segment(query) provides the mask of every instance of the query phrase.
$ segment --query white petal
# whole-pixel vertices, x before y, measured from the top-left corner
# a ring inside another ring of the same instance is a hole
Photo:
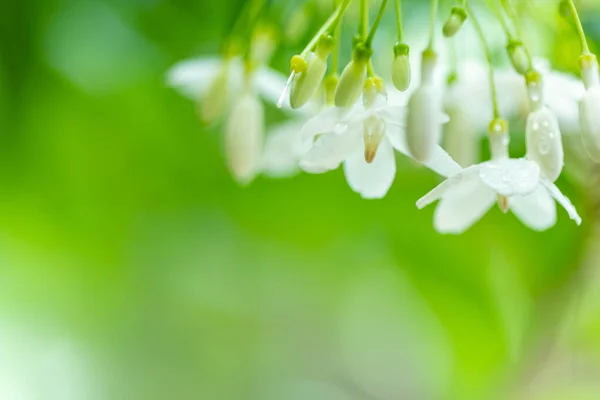
[[[350,187],[364,198],[369,199],[376,199],[384,197],[393,183],[396,171],[396,166],[393,148],[387,139],[383,139],[381,143],[373,162],[369,164],[365,161],[364,152],[364,144],[344,162],[344,170],[346,178]]]
[[[460,185],[456,185],[448,189],[443,195],[434,213],[434,227],[438,232],[443,233],[459,234],[465,231],[481,218],[493,205],[496,200],[496,193],[482,182],[478,179],[469,179],[462,181]]]
[[[463,184],[470,184],[469,182],[475,180],[479,180],[478,174],[479,174],[480,165],[476,165],[467,168],[451,176],[418,200],[416,204],[419,209],[423,208],[439,199],[449,190],[456,186],[459,186]]]
[[[183,95],[194,100],[199,100],[206,92],[214,79],[224,65],[224,60],[217,57],[206,57],[183,61],[177,64],[168,71],[167,76],[167,84],[176,89]],[[234,80],[234,75],[238,75],[236,80],[238,85],[241,78],[241,69],[237,60],[230,61],[230,78]]]
[[[435,145],[430,157],[427,161],[423,164],[435,172],[445,177],[448,177],[461,171],[462,167],[452,159],[446,151],[438,145]],[[397,151],[414,159],[410,153],[405,139],[406,137],[406,131],[404,127],[391,125],[388,124],[386,131],[386,136],[390,141],[392,145]]]
[[[262,159],[261,171],[267,175],[273,177],[285,177],[290,176],[298,172],[299,168],[299,162],[298,153],[295,147],[298,143],[301,129],[304,123],[303,121],[290,121],[273,127],[267,133]]]
[[[277,71],[267,67],[262,67],[253,75],[253,81],[258,94],[268,102],[273,104],[277,104],[282,92],[286,86],[287,76]]]
[[[355,129],[351,129],[342,134],[332,133],[323,134],[317,138],[309,152],[300,158],[300,169],[310,173],[323,173],[338,168],[342,161],[343,161],[360,148],[362,142],[361,131]]]
[[[523,196],[519,195],[510,197],[509,204],[511,210],[524,224],[533,229],[539,231],[545,230],[555,225],[556,221],[556,203],[550,194],[542,185],[538,185],[534,191]]]
[[[300,136],[300,143],[297,144],[301,155],[309,151],[312,147],[314,143],[314,138],[318,135],[329,133],[335,133],[342,134],[349,128],[348,123],[343,119],[347,110],[335,107],[330,107],[325,109],[317,115],[307,121],[302,128]]]
[[[535,162],[523,159],[501,159],[482,163],[479,175],[482,181],[498,193],[507,196],[512,196],[518,194],[527,194],[534,190],[540,180],[540,168]]]
[[[547,180],[544,179],[540,181],[544,187],[545,187],[558,203],[562,205],[567,212],[570,218],[580,225],[582,221],[575,208],[571,202],[558,188],[555,184]]]

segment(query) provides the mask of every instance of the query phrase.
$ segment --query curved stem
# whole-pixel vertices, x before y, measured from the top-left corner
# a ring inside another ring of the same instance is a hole
[[[581,21],[576,7],[573,0],[567,0],[569,4],[576,24],[581,44],[582,50],[582,54],[586,54],[590,53],[589,47],[587,41]]]
[[[478,20],[474,14],[472,8],[467,4],[467,11],[472,23],[481,42],[487,61],[489,69],[489,81],[491,93],[493,110],[494,119],[500,118],[498,107],[497,96],[497,92],[494,77],[494,72],[493,68],[491,52],[487,43],[485,37],[484,33]]]
[[[386,8],[388,0],[382,0],[382,2],[378,13],[371,28],[367,37],[365,41],[365,45],[367,48],[371,48],[372,42],[374,38],[376,32],[378,28]]]
[[[332,54],[330,69],[329,76],[335,76],[338,70],[340,53],[341,43],[340,39],[341,33],[341,24],[338,22],[335,28],[334,37],[334,48]],[[334,0],[335,7],[339,6],[340,0]]]
[[[437,13],[439,4],[439,0],[432,0],[432,2],[430,14],[430,34],[429,43],[427,49],[428,50],[433,51],[435,36],[435,32]]]
[[[509,41],[513,41],[515,39],[513,34],[505,19],[500,10],[496,5],[493,0],[486,0],[487,3],[489,7],[492,11],[500,23]]]
[[[341,18],[345,12],[351,0],[345,0],[337,9],[328,19],[314,36],[304,49],[300,54],[303,57],[316,46],[322,35],[326,33],[334,27],[334,23],[338,25]]]
[[[397,24],[398,38],[398,42],[402,44],[403,34],[402,17],[401,4],[401,0],[396,0],[395,3],[396,20]]]

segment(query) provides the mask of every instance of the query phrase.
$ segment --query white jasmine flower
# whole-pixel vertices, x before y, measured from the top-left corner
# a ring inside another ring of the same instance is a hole
[[[343,162],[346,179],[351,188],[365,198],[374,199],[384,197],[394,180],[396,169],[394,149],[412,158],[412,156],[405,144],[405,130],[403,125],[398,123],[398,117],[405,113],[405,106],[389,105],[386,98],[381,91],[373,96],[365,95],[364,105],[357,105],[350,111],[337,108],[329,108],[307,122],[302,131],[302,140],[300,166],[304,171],[311,173],[321,173],[338,168]],[[447,176],[460,170],[460,166],[453,161],[442,148],[436,145],[431,154],[424,164],[441,175]]]
[[[434,214],[434,227],[441,233],[462,233],[476,222],[497,202],[503,212],[510,210],[526,225],[535,230],[541,231],[549,228],[556,223],[556,208],[553,198],[561,204],[576,223],[580,225],[581,219],[571,203],[551,181],[541,176],[538,164],[533,161],[525,159],[513,159],[508,157],[508,139],[506,125],[493,124],[490,133],[490,142],[493,159],[467,168],[451,176],[419,200],[416,205],[420,209],[439,199],[439,203]]]
[[[239,58],[225,59],[218,57],[202,57],[184,61],[177,64],[168,72],[167,79],[168,85],[176,89],[183,95],[195,101],[199,102],[201,117],[203,117],[203,107],[215,107],[214,104],[221,104],[221,109],[219,113],[215,112],[207,113],[214,119],[208,120],[203,118],[203,122],[208,123],[216,122],[215,115],[222,116],[240,94],[244,92],[245,80],[245,70],[242,62]],[[282,91],[285,86],[286,78],[283,74],[267,67],[259,67],[251,72],[248,78],[250,90],[255,92],[268,103],[276,104]]]
[[[600,77],[598,74],[598,62],[593,54],[583,55],[580,59],[580,65],[583,79],[586,89],[586,91],[579,105],[579,110],[581,129],[584,144],[587,151],[591,158],[595,161],[600,162]]]
[[[250,92],[246,92],[240,96],[234,104],[231,112],[228,118],[225,130],[225,141],[226,157],[230,171],[240,184],[244,185],[252,181],[258,171],[262,149],[263,133],[264,128],[263,115],[263,107],[257,96]]]
[[[527,74],[528,90],[532,111],[528,116],[526,128],[526,136],[527,158],[533,160],[540,166],[541,170],[542,176],[553,182],[559,177],[563,167],[564,161],[564,154],[562,142],[562,138],[557,118],[551,110],[544,105],[544,92],[541,77],[537,72]]]
[[[292,176],[299,171],[299,164],[301,152],[300,145],[302,128],[306,124],[306,120],[300,118],[275,125],[267,131],[260,169],[261,173],[274,178],[280,178]]]
[[[437,116],[442,114],[442,92],[439,86],[435,82],[434,76],[436,63],[436,57],[435,53],[425,51],[423,55],[421,75],[421,84],[417,90],[412,94],[408,105],[407,124],[407,133],[406,137],[408,147],[417,161],[424,162],[430,158],[441,136],[442,123]]]

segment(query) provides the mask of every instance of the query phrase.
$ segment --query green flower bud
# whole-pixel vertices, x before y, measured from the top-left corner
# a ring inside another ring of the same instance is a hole
[[[570,17],[571,13],[571,10],[570,5],[568,0],[562,0],[559,5],[559,13],[563,18],[567,18]]]
[[[299,108],[306,104],[313,96],[320,86],[327,69],[327,59],[333,47],[333,38],[330,36],[324,36],[320,41],[315,53],[313,57],[309,59],[305,71],[298,74],[295,78],[291,88],[290,99],[291,107],[295,109]]]
[[[543,176],[553,182],[560,176],[564,163],[564,154],[561,134],[557,118],[554,113],[544,106],[542,106],[532,112],[528,117],[526,128],[526,138],[527,158],[536,162],[540,167],[541,172]]]
[[[467,18],[467,14],[464,8],[460,7],[453,7],[450,15],[445,23],[443,27],[443,35],[448,38],[454,36],[460,29],[466,20]]]
[[[367,71],[367,67],[370,57],[370,51],[359,46],[354,52],[353,59],[344,69],[341,76],[335,92],[334,102],[336,107],[350,107],[356,103],[362,92],[366,79]]]
[[[394,47],[394,54],[395,56],[392,67],[392,80],[396,88],[400,91],[406,91],[410,85],[411,79],[411,69],[409,57],[409,45],[398,43]]]
[[[529,71],[530,67],[529,58],[526,50],[522,42],[516,40],[511,42],[507,45],[507,49],[509,56],[510,60],[514,68],[519,74],[524,75]]]

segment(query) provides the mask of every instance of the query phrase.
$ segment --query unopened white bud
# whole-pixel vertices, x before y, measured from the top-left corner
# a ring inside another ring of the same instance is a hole
[[[327,70],[327,58],[333,46],[333,38],[329,37],[325,37],[321,39],[316,52],[308,61],[306,71],[300,73],[295,77],[290,94],[290,103],[292,108],[296,109],[301,107],[308,102],[319,88]]]
[[[335,91],[335,106],[340,107],[350,107],[354,105],[360,96],[366,80],[367,72],[367,67],[370,57],[370,52],[368,55],[363,49],[357,48],[354,53],[353,60],[347,65],[343,71]]]
[[[435,65],[435,58],[430,54],[424,53],[423,60],[423,80],[420,87],[414,92],[410,99],[408,104],[407,123],[407,145],[412,155],[417,161],[422,163],[427,161],[431,156],[436,145],[441,135],[442,98],[440,90],[434,85],[433,78],[433,72]]]
[[[588,89],[596,86],[600,86],[600,81],[599,68],[597,58],[594,54],[587,53],[580,56],[579,60],[579,64],[582,78],[585,88]]]
[[[453,7],[450,15],[443,27],[443,35],[448,38],[454,36],[460,29],[466,20],[467,18],[467,13],[463,7]]]
[[[233,107],[228,119],[225,131],[225,148],[228,165],[231,172],[239,183],[244,185],[250,183],[256,174],[260,161],[262,149],[264,122],[263,107],[257,96],[251,93],[244,93],[236,102]]]
[[[505,159],[509,157],[509,136],[508,134],[509,126],[506,120],[498,118],[492,121],[489,126],[488,135],[490,144],[491,158],[495,160]]]
[[[409,57],[409,49],[408,45],[397,43],[394,47],[394,54],[395,56],[392,67],[392,80],[396,88],[400,91],[406,91],[410,85],[411,79],[411,69]]]
[[[581,131],[585,149],[586,149],[590,157],[596,162],[600,162],[600,86],[595,86],[586,91],[580,103],[580,121]]]
[[[372,163],[375,157],[380,144],[384,136],[386,127],[385,122],[382,118],[375,116],[369,116],[364,122],[364,126],[363,137],[365,149],[364,155],[366,163]]]
[[[449,122],[444,126],[443,141],[443,147],[452,158],[463,167],[466,167],[478,163],[480,150],[479,145],[479,136],[475,125],[468,115],[460,106],[451,108],[447,111],[449,115]]]
[[[541,172],[544,177],[553,182],[560,176],[564,163],[564,154],[561,133],[557,119],[553,112],[544,106],[530,113],[527,121],[526,132],[526,138],[527,158],[537,163],[540,167]]]
[[[529,71],[530,67],[529,57],[525,48],[522,42],[516,40],[512,40],[507,46],[507,51],[509,55],[510,60],[516,72],[522,75],[524,75]]]
[[[214,123],[221,118],[225,110],[229,93],[228,88],[229,70],[229,66],[228,62],[224,62],[216,77],[212,81],[204,97],[199,105],[199,117],[203,124],[210,124]]]

